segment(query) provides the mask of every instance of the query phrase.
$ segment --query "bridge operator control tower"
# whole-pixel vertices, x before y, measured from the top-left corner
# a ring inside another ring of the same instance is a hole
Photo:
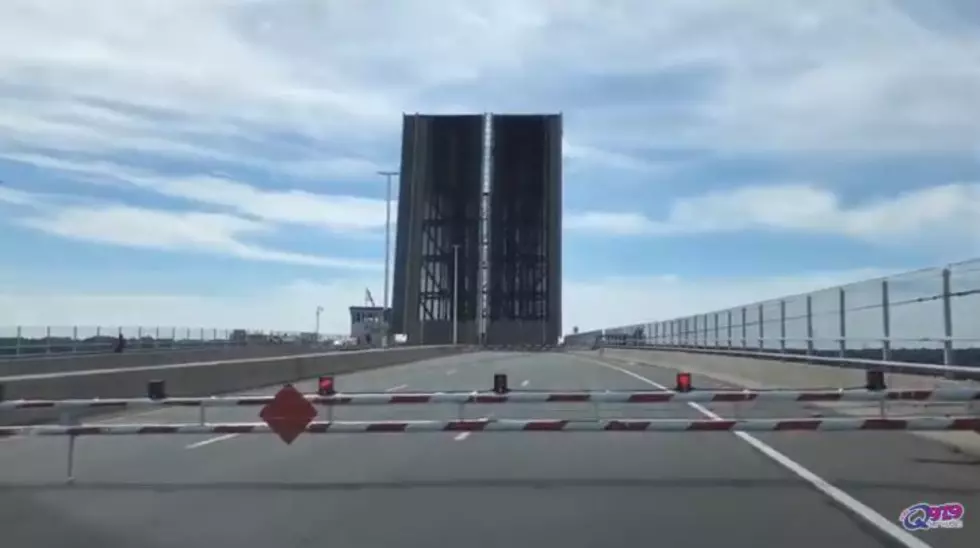
[[[464,344],[516,345],[521,344],[556,344],[561,334],[561,167],[562,115],[417,115],[404,115],[393,291],[391,332],[407,334],[408,344],[447,344],[452,342],[454,290],[459,343]]]

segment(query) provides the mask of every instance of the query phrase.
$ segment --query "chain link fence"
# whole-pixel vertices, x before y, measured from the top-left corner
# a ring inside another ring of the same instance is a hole
[[[602,336],[608,344],[637,344],[712,349],[742,350],[780,354],[798,354],[833,357],[869,359],[931,364],[977,366],[980,362],[980,258],[939,268],[921,270],[713,312],[662,321],[616,327],[565,336],[566,345],[593,345]]]

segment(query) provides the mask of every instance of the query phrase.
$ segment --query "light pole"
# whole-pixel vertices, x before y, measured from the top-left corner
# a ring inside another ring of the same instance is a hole
[[[383,325],[382,348],[388,347],[388,339],[390,335],[388,318],[389,298],[390,258],[391,213],[392,189],[392,178],[400,173],[397,171],[378,171],[378,174],[386,178],[386,204],[384,268],[383,303],[382,319]]]
[[[316,309],[315,334],[315,339],[318,344],[320,340],[320,316],[324,309],[323,307],[318,305]]]
[[[453,272],[454,276],[453,285],[453,315],[452,313],[453,326],[452,335],[453,345],[458,345],[458,284],[459,280],[458,271],[458,255],[460,244],[453,244]]]

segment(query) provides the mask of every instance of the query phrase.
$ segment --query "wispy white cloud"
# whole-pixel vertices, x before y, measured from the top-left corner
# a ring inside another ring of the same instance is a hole
[[[570,280],[564,289],[572,296],[565,304],[565,322],[582,322],[564,326],[568,332],[575,325],[584,330],[671,319],[696,314],[701,314],[723,309],[812,291],[881,276],[892,273],[883,269],[867,268],[854,270],[815,272],[792,276],[745,277],[722,277],[706,278],[686,276],[612,277],[586,281]]]
[[[139,207],[118,203],[74,199],[70,196],[47,195],[0,188],[0,202],[27,207],[8,215],[7,220],[15,224],[59,237],[82,241],[137,248],[232,256],[247,260],[284,263],[340,269],[375,270],[381,267],[378,261],[337,258],[277,250],[247,242],[250,237],[272,234],[278,229],[274,224],[233,215],[186,210],[168,210]]]
[[[260,292],[219,296],[191,292],[167,294],[148,289],[144,292],[87,292],[53,291],[49,288],[37,290],[28,287],[8,288],[0,286],[0,326],[60,326],[62,334],[69,335],[72,331],[69,326],[128,328],[145,327],[147,333],[154,333],[156,327],[209,328],[204,335],[213,336],[211,329],[246,329],[314,331],[314,311],[317,305],[324,306],[321,322],[321,332],[341,335],[349,333],[350,318],[347,305],[359,302],[363,298],[365,286],[378,290],[378,276],[368,278],[346,277],[323,280],[310,279],[270,285]],[[0,332],[0,336],[9,336],[13,334]]]
[[[36,202],[36,197],[30,193],[11,188],[0,186],[0,202],[15,205],[23,205],[21,206],[34,205]]]
[[[351,196],[322,194],[299,190],[275,190],[256,186],[214,175],[164,175],[133,167],[105,161],[86,161],[68,160],[35,154],[7,154],[0,157],[48,169],[72,173],[91,183],[118,185],[183,199],[196,203],[226,208],[238,214],[274,223],[288,223],[313,226],[332,231],[347,233],[385,228],[385,201]],[[397,212],[392,208],[392,219]]]
[[[794,184],[749,186],[678,199],[673,202],[665,218],[656,220],[640,212],[584,211],[566,216],[565,227],[570,230],[601,235],[637,236],[642,235],[684,235],[751,230],[765,230],[838,235],[891,244],[929,244],[950,243],[953,236],[958,246],[980,244],[977,234],[980,227],[980,183],[953,183],[919,189],[896,195],[884,195],[861,203],[846,205],[830,190],[809,184]]]
[[[609,0],[457,2],[450,7],[434,2],[395,3],[376,0],[356,2],[177,0],[163,4],[149,0],[87,2],[11,0],[2,6],[0,58],[0,95],[20,107],[1,109],[4,141],[24,146],[119,147],[190,152],[210,139],[288,131],[319,141],[376,142],[395,137],[401,111],[468,109],[565,109],[572,140],[604,150],[623,142],[634,146],[686,146],[734,149],[943,149],[976,147],[980,121],[974,97],[980,94],[980,40],[970,35],[945,33],[921,23],[885,0],[827,3],[789,1],[770,6],[724,0],[702,2]],[[577,93],[586,84],[606,78],[657,78],[680,68],[711,74],[710,85],[669,104],[641,97],[602,105]],[[498,82],[512,93],[484,90],[486,82]],[[115,108],[92,107],[93,98]]]
[[[614,169],[642,174],[648,177],[662,175],[668,171],[668,165],[647,160],[641,156],[612,150],[605,150],[592,146],[565,141],[563,143],[563,159],[569,162],[571,170],[592,168],[597,169]]]

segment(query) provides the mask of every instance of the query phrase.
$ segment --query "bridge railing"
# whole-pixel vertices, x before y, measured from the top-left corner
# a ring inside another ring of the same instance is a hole
[[[310,341],[313,334],[284,331],[258,331],[194,327],[98,326],[0,326],[0,360],[21,359],[62,354],[93,354],[113,352],[121,334],[126,341],[125,352],[178,350],[251,344],[297,344]],[[343,339],[341,335],[320,334],[319,341],[329,341]]]
[[[869,360],[976,367],[980,364],[980,259],[917,271],[706,313],[662,321],[616,327],[565,336],[566,344],[591,345],[601,337],[606,343],[712,350],[734,350],[759,354],[812,356],[842,360]]]

